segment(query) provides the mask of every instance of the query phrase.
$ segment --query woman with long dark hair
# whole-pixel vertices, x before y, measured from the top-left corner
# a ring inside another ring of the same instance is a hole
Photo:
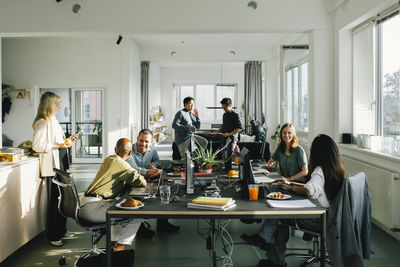
[[[311,177],[309,181],[305,184],[287,181],[280,182],[280,185],[297,194],[306,196],[317,201],[321,207],[328,208],[340,190],[344,179],[344,169],[340,154],[337,146],[333,139],[326,135],[322,134],[316,137],[313,141],[310,150],[310,161]],[[272,223],[268,225],[270,236],[266,239],[267,244],[266,249],[268,260],[261,260],[257,266],[286,266],[285,256],[286,248],[286,244],[289,239],[289,228],[284,225],[279,225],[276,220],[270,220]],[[301,228],[306,228],[315,231],[320,230],[320,219],[298,219],[294,222]],[[282,220],[286,223],[293,223],[294,220]]]

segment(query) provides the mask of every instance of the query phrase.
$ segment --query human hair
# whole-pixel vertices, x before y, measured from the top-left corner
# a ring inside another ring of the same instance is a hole
[[[55,105],[61,103],[62,99],[61,97],[56,94],[52,92],[45,92],[41,97],[37,112],[37,114],[33,122],[32,127],[35,127],[36,122],[41,119],[44,119],[47,123],[49,120],[51,115],[53,115]]]
[[[290,123],[286,123],[281,127],[280,132],[280,141],[279,145],[280,151],[284,153],[286,149],[286,144],[283,139],[282,137],[282,133],[284,129],[288,127],[292,127],[293,129],[293,137],[290,143],[290,147],[289,151],[292,153],[298,146],[298,139],[296,134],[294,125],[293,125]]]
[[[220,105],[221,104],[228,106],[232,104],[232,100],[229,98],[224,98],[220,101]]]
[[[122,157],[123,156],[127,154],[129,154],[132,149],[132,145],[131,141],[127,138],[121,138],[117,141],[115,149],[116,154]]]
[[[139,133],[138,136],[141,134],[147,135],[151,135],[153,138],[153,132],[151,130],[144,128],[146,129],[142,129]]]
[[[194,98],[190,96],[186,97],[185,97],[183,101],[184,106],[185,105],[191,101],[192,99],[194,102]]]
[[[324,134],[319,134],[313,141],[311,147],[310,161],[311,173],[315,170],[316,167],[320,166],[323,170],[325,181],[324,190],[329,201],[331,201],[335,198],[341,187],[344,177],[344,169],[340,153],[336,144],[332,138]]]

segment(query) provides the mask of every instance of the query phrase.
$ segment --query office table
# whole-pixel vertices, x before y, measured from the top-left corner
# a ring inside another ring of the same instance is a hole
[[[320,218],[322,223],[321,228],[320,253],[321,261],[319,266],[325,266],[326,213],[325,208],[298,208],[294,209],[290,208],[270,208],[265,202],[265,200],[249,201],[240,199],[239,196],[234,197],[237,207],[227,211],[217,211],[194,209],[190,209],[186,207],[187,203],[191,201],[194,197],[182,197],[180,202],[172,202],[166,205],[162,205],[159,198],[144,200],[145,207],[137,210],[125,210],[119,209],[114,206],[109,209],[106,214],[106,219],[107,231],[106,235],[107,257],[107,267],[111,267],[111,218],[140,218],[147,219],[151,218],[198,219],[209,219],[211,227],[210,235],[212,242],[211,246],[213,262],[213,266],[216,267],[217,263],[215,245],[215,219],[231,219],[254,218],[273,218],[277,219],[302,218]]]

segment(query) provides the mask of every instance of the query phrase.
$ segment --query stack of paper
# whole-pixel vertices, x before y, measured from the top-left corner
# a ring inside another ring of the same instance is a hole
[[[187,204],[188,209],[189,208],[203,209],[212,210],[223,210],[223,211],[236,207],[235,201],[231,198],[223,198],[203,197],[198,197],[191,201],[193,202]]]
[[[302,199],[300,200],[267,200],[266,202],[270,207],[275,208],[312,208],[317,206],[308,199]]]

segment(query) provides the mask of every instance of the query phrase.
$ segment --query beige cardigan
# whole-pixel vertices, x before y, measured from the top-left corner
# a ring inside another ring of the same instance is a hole
[[[48,122],[43,119],[39,119],[34,126],[34,132],[32,148],[35,151],[39,153],[40,171],[42,177],[53,176],[55,175],[53,168],[60,168],[59,159],[59,153],[58,149],[52,149],[53,145],[60,144],[60,141],[64,139],[64,135],[61,127],[59,123],[56,119],[52,119]],[[61,135],[63,136],[56,136]]]

